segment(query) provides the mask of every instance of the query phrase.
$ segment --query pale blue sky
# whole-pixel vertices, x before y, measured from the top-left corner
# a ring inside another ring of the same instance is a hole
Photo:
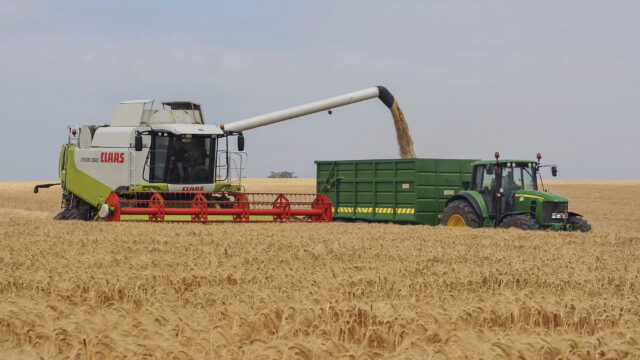
[[[120,1],[5,1],[0,3],[0,109],[5,136],[0,145],[0,181],[55,179],[59,147],[66,139],[65,124],[102,124],[110,121],[114,105],[121,100],[147,98],[162,100],[191,99],[201,102],[208,123],[223,123],[376,85],[387,85],[405,111],[419,157],[488,158],[497,150],[505,157],[533,158],[536,152],[543,152],[544,160],[559,164],[561,178],[640,179],[637,157],[639,152],[640,54],[637,37],[640,32],[640,3],[635,1],[485,1],[481,2],[373,1],[236,1],[232,2]],[[246,132],[249,176],[266,176],[272,170],[290,170],[301,176],[314,177],[316,159],[396,158],[397,154],[393,124],[387,109],[376,100],[334,110],[334,115],[319,114]]]

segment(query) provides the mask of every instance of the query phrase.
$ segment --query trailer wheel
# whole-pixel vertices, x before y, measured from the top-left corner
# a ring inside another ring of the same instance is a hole
[[[539,228],[535,221],[532,217],[525,215],[511,215],[504,217],[502,221],[500,222],[499,227],[509,229],[534,230],[538,230]]]
[[[462,200],[454,200],[445,207],[441,220],[441,225],[449,227],[462,227],[479,228],[483,225],[480,216],[475,211],[469,202]]]
[[[573,216],[569,217],[568,221],[571,226],[573,231],[588,232],[591,230],[591,226],[584,218],[576,216]]]

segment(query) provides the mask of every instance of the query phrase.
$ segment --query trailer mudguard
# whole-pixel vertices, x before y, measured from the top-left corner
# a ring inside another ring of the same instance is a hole
[[[489,215],[483,198],[481,194],[475,191],[464,191],[455,195],[448,200],[445,206],[451,202],[457,200],[465,200],[469,202],[478,215],[480,215],[484,220],[485,224],[487,223],[487,219],[489,219]]]

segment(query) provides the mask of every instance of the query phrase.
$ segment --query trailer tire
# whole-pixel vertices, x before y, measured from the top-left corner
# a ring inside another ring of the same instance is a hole
[[[477,214],[469,202],[465,200],[454,200],[445,207],[441,220],[441,225],[451,227],[461,227],[480,228],[482,225],[481,217]]]
[[[582,217],[576,216],[573,216],[569,217],[568,221],[571,226],[573,231],[587,232],[591,231],[591,225]]]
[[[504,217],[500,223],[498,227],[509,229],[517,229],[529,231],[530,230],[538,230],[539,228],[538,224],[536,224],[535,220],[531,217],[527,215],[510,215]]]

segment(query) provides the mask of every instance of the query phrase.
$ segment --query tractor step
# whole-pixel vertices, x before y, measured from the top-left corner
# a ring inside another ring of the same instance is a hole
[[[245,193],[166,192],[139,191],[113,191],[105,201],[110,209],[105,221],[186,222],[210,223],[215,222],[325,222],[332,221],[332,205],[330,199],[324,194]]]

